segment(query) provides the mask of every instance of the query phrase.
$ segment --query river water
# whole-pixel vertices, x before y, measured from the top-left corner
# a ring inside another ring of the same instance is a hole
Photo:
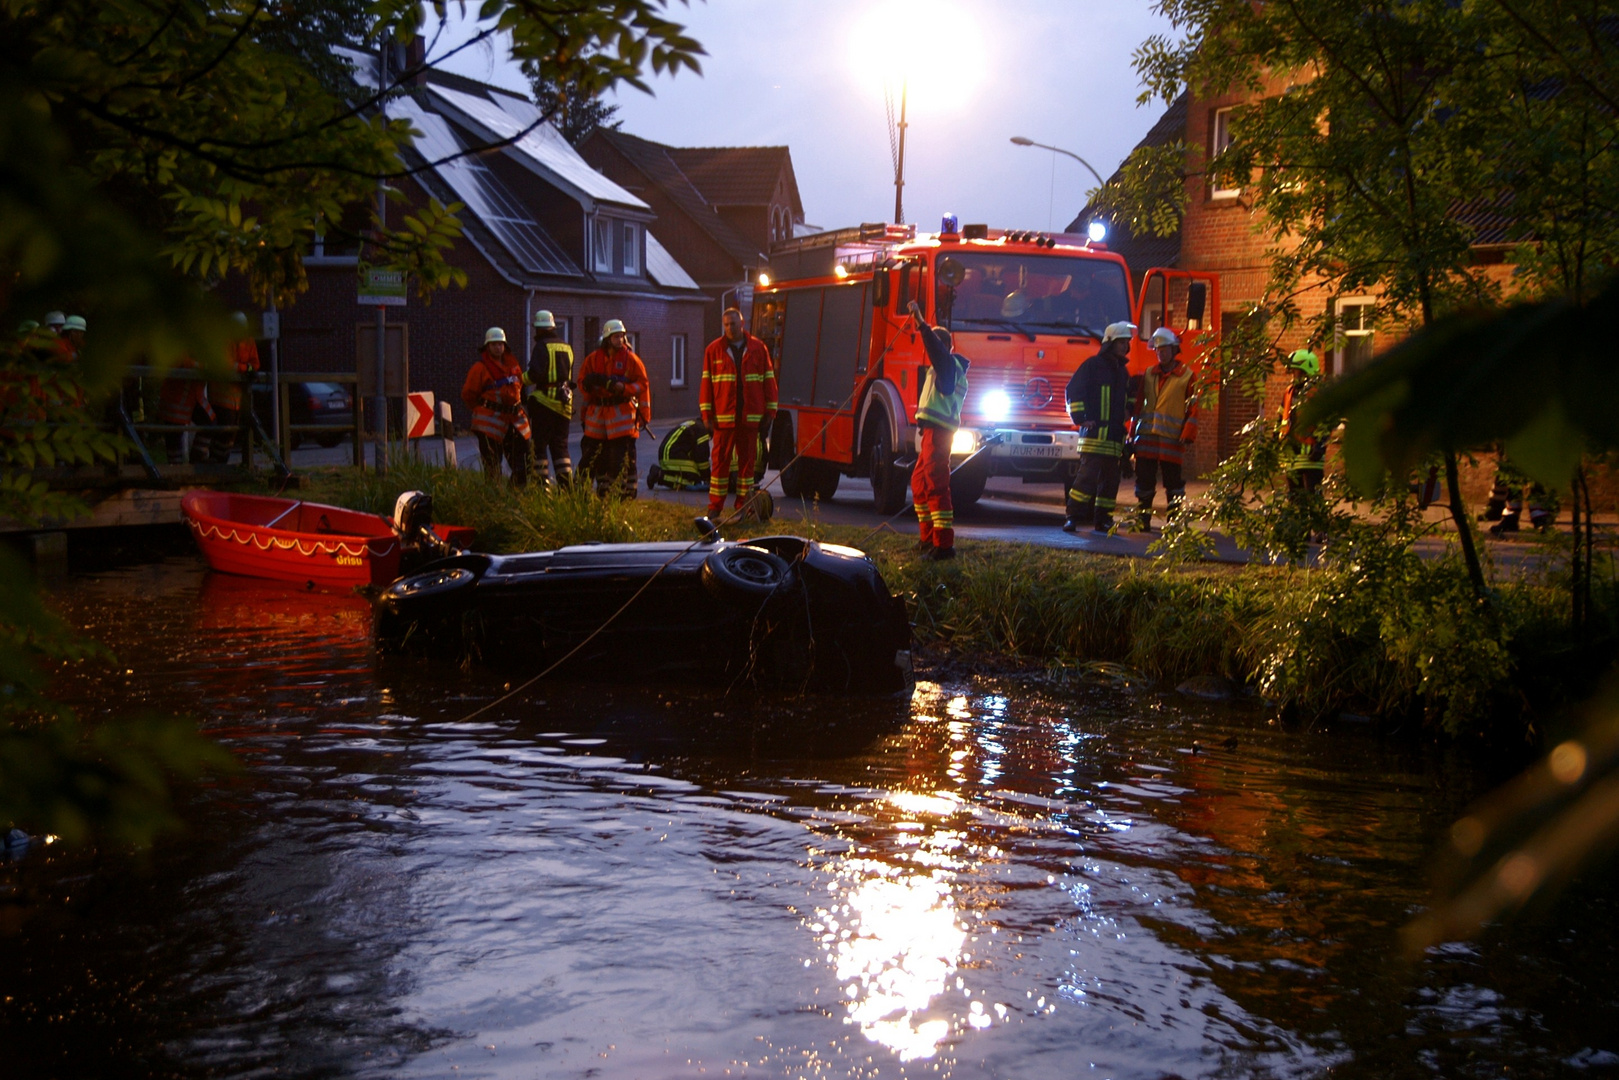
[[[193,714],[244,763],[239,775],[180,796],[187,829],[142,858],[38,849],[0,870],[0,1076],[585,1077],[1605,1076],[1619,1070],[1612,889],[1587,881],[1545,915],[1404,963],[1395,932],[1424,901],[1432,841],[1487,781],[1463,761],[1354,733],[1282,731],[1258,709],[1196,705],[1158,688],[1034,687],[1006,681],[921,682],[908,700],[813,698],[782,702],[687,688],[552,683],[468,720],[505,689],[499,674],[375,656],[361,599],[208,574],[194,557],[68,578],[54,592],[70,619],[119,651],[118,667],[64,677],[61,691],[88,716],[152,709]]]

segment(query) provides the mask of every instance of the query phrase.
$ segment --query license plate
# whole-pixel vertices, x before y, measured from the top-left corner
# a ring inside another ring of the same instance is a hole
[[[1048,444],[1027,445],[1014,443],[1009,448],[1010,456],[1058,458],[1062,456],[1063,449],[1060,445]]]

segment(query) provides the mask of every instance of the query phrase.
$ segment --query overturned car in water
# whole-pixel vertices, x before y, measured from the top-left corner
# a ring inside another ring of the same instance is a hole
[[[588,544],[517,555],[460,554],[439,560],[386,586],[375,599],[377,642],[385,649],[427,653],[540,672],[563,660],[558,672],[619,679],[691,676],[794,690],[895,692],[910,682],[910,631],[903,601],[891,595],[871,558],[857,550],[786,535],[727,542],[712,534],[697,543]]]

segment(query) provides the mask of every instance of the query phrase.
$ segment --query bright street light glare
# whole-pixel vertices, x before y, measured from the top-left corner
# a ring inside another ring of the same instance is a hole
[[[1011,414],[1011,396],[1003,389],[994,389],[985,394],[981,402],[980,410],[985,417],[993,421],[1003,421]]]
[[[1091,221],[1087,227],[1087,234],[1090,241],[1095,243],[1099,243],[1105,240],[1107,233],[1107,228],[1106,224],[1100,221]]]
[[[901,83],[906,85],[910,107],[933,113],[960,109],[973,99],[984,78],[984,52],[967,46],[978,39],[979,29],[974,19],[954,0],[887,0],[875,6],[855,23],[850,57],[856,79],[873,91],[881,91],[886,85],[897,102]]]

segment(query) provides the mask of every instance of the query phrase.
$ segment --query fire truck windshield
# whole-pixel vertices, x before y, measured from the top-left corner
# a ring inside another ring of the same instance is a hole
[[[1109,323],[1130,319],[1130,304],[1124,270],[1115,262],[1071,256],[969,251],[949,255],[964,268],[960,284],[953,289],[939,280],[935,311],[956,330],[1005,331],[1029,335],[1040,333],[1076,334],[1098,338]]]

